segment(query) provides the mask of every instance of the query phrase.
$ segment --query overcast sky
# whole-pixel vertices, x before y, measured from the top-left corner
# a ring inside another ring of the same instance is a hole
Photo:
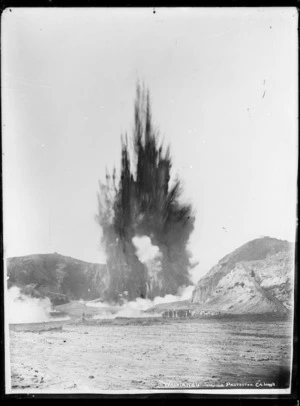
[[[164,9],[132,9],[85,9],[14,9],[10,12],[7,8],[2,17],[2,100],[5,251],[8,257],[38,253],[56,252],[91,262],[100,262],[104,260],[100,245],[100,231],[94,219],[97,208],[98,179],[105,180],[105,167],[120,166],[120,133],[127,131],[130,135],[133,125],[133,106],[137,79],[142,80],[150,88],[154,121],[166,143],[170,143],[174,172],[184,181],[186,198],[195,206],[197,223],[189,245],[194,257],[200,261],[199,276],[209,270],[220,258],[247,241],[264,235],[293,241],[295,236],[296,208],[298,84],[297,51],[297,12],[294,8]]]

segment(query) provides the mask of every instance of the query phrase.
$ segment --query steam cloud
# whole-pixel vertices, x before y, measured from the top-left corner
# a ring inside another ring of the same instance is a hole
[[[132,238],[132,241],[136,249],[136,252],[139,259],[143,264],[148,264],[152,262],[160,259],[162,255],[160,251],[158,246],[152,245],[150,237],[144,235],[140,237],[136,236]]]
[[[95,319],[113,319],[117,317],[139,318],[152,317],[161,317],[161,313],[145,313],[146,311],[155,306],[160,304],[169,303],[177,301],[181,301],[190,299],[195,285],[191,285],[186,287],[184,286],[178,290],[177,295],[167,295],[163,297],[158,296],[153,299],[154,300],[138,298],[136,300],[124,303],[123,305],[118,306],[112,310],[112,309],[108,303],[98,302],[89,302],[85,305],[89,307],[94,307],[101,308],[101,313],[93,317]]]
[[[131,239],[136,249],[136,253],[138,257],[140,262],[145,265],[147,272],[147,278],[146,276],[147,282],[148,290],[151,290],[154,285],[161,286],[162,282],[159,276],[160,270],[161,272],[162,266],[161,262],[162,254],[159,249],[159,247],[152,244],[150,237],[144,235],[140,237],[136,236]]]
[[[52,306],[49,298],[35,298],[24,294],[16,285],[8,289],[7,296],[7,302],[6,307],[8,310],[8,324],[14,324],[37,323],[46,322],[68,320],[71,318],[69,316],[63,317],[51,317],[51,313],[55,313],[52,308]]]
[[[8,323],[29,323],[46,322],[50,320],[51,303],[49,298],[40,299],[27,296],[22,294],[19,288],[13,285],[8,291]]]

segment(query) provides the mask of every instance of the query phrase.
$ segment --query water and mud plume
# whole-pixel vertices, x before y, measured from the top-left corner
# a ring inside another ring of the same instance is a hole
[[[105,183],[99,182],[100,190],[98,194],[98,211],[97,220],[102,229],[102,241],[107,257],[107,265],[109,272],[109,283],[105,295],[106,300],[119,302],[133,300],[138,297],[152,299],[157,296],[163,296],[169,294],[176,294],[180,286],[187,286],[191,284],[189,273],[190,263],[190,256],[187,249],[187,244],[194,225],[194,217],[191,205],[180,203],[182,188],[179,180],[171,181],[171,169],[172,165],[169,148],[164,149],[163,145],[159,141],[158,132],[153,128],[149,92],[137,84],[136,98],[134,112],[134,127],[132,139],[133,148],[129,147],[128,136],[122,137],[121,172],[118,182],[115,168],[111,175],[107,172]]]

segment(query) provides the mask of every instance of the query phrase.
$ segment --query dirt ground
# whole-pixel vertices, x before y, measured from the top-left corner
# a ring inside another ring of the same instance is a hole
[[[284,388],[288,385],[291,353],[290,338],[290,324],[285,321],[249,321],[208,319],[194,320],[149,320],[119,320],[84,322],[79,321],[48,323],[32,325],[10,325],[10,336],[11,387],[12,392],[93,393],[110,390],[157,390],[178,388],[182,389],[199,388],[235,389],[239,388],[256,389]]]

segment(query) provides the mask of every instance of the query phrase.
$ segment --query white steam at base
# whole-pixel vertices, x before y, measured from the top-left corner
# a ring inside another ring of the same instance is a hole
[[[22,294],[19,288],[13,285],[8,291],[8,299],[7,303],[8,313],[8,323],[25,323],[44,322],[49,320],[50,316],[51,306],[51,301],[47,298],[43,299],[35,298]]]
[[[113,306],[107,303],[101,302],[100,299],[87,302],[80,300],[79,302],[89,307],[95,307],[99,309],[99,314],[93,316],[94,319],[109,319],[119,317],[135,318],[154,317],[160,317],[162,314],[153,312],[145,313],[145,312],[156,305],[186,300],[191,298],[194,287],[194,285],[180,287],[176,295],[169,294],[163,297],[157,296],[153,300],[138,298],[130,302],[126,302],[121,305]],[[66,320],[70,317],[59,318],[50,316],[54,313],[49,298],[36,298],[23,294],[18,287],[14,286],[8,290],[8,298],[7,302],[8,314],[8,323],[33,323]],[[132,241],[136,250],[136,254],[140,262],[144,264],[147,270],[148,276],[148,289],[151,290],[155,284],[159,286],[162,283],[161,278],[162,260],[163,256],[158,246],[152,244],[151,237],[144,235],[132,237]],[[125,297],[127,292],[123,292]]]
[[[54,321],[65,320],[69,319],[69,317],[57,318],[51,318],[50,313],[52,310],[52,306],[49,298],[36,298],[23,294],[18,287],[14,286],[8,289],[6,306],[7,310],[8,323],[13,324],[34,323]]]
[[[194,285],[180,287],[176,295],[172,295],[170,294],[163,297],[158,296],[153,299],[154,300],[138,298],[136,300],[122,304],[113,308],[108,304],[102,302],[92,301],[86,303],[86,306],[99,308],[99,314],[92,317],[95,319],[103,319],[121,317],[135,318],[144,317],[160,317],[161,313],[146,313],[144,312],[155,306],[161,304],[175,302],[190,299],[194,288]],[[151,237],[144,235],[142,236],[136,236],[132,238],[132,241],[136,250],[136,254],[140,262],[146,266],[148,274],[148,286],[151,290],[151,285],[161,283],[160,277],[162,254],[158,246],[152,244]]]
[[[93,319],[113,319],[117,317],[137,318],[152,317],[161,317],[161,313],[145,313],[146,311],[155,306],[161,304],[187,300],[191,298],[192,293],[194,286],[193,285],[186,287],[184,286],[178,290],[177,295],[167,295],[163,297],[157,297],[152,300],[139,298],[133,301],[124,303],[124,304],[113,308],[108,304],[101,302],[97,302],[93,301],[85,303],[87,307],[97,307],[100,311],[98,315],[93,316]]]
[[[179,289],[176,295],[172,295],[170,294],[163,297],[158,296],[153,299],[154,300],[138,298],[136,300],[117,306],[112,309],[110,305],[102,302],[93,301],[86,303],[86,306],[99,308],[100,313],[92,318],[96,319],[100,319],[122,317],[134,318],[143,317],[156,317],[162,315],[159,313],[146,313],[144,312],[155,306],[161,304],[187,300],[191,298],[194,285],[184,286]],[[136,254],[140,262],[146,266],[148,274],[149,288],[154,284],[159,284],[161,283],[159,275],[161,267],[162,254],[158,246],[152,244],[151,237],[144,235],[142,236],[136,236],[132,238],[132,241],[136,250]]]
[[[194,286],[192,285],[187,287],[184,286],[178,290],[177,295],[167,295],[163,297],[157,297],[152,300],[139,298],[133,301],[124,303],[123,305],[115,306],[95,300],[87,302],[80,300],[79,302],[88,307],[94,307],[99,309],[99,314],[93,316],[93,319],[113,319],[117,317],[132,318],[146,318],[161,317],[161,313],[156,312],[146,313],[146,311],[155,306],[161,304],[186,300],[190,299]],[[51,317],[51,313],[55,313],[52,308],[51,301],[47,298],[36,298],[23,294],[18,287],[14,286],[9,289],[7,293],[7,300],[6,305],[7,311],[8,323],[13,324],[34,323],[67,320],[71,317]]]

